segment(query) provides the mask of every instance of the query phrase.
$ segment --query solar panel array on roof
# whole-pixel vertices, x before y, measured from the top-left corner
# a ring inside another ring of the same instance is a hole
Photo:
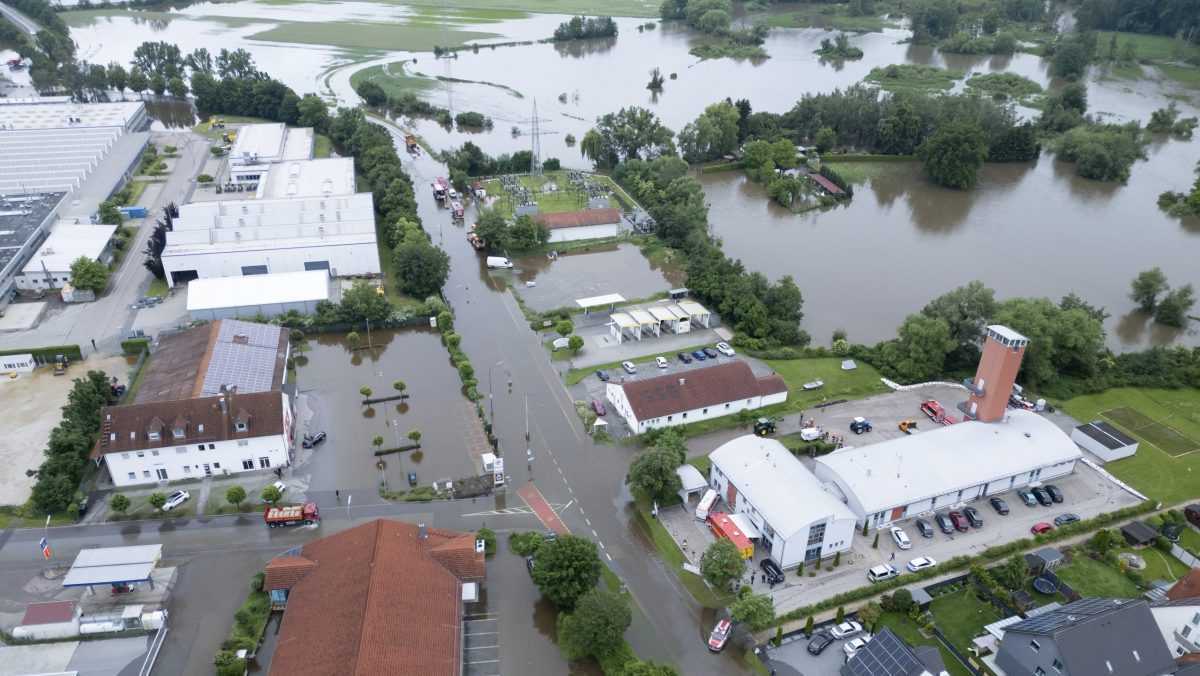
[[[1124,446],[1132,445],[1138,443],[1135,439],[1124,433],[1115,427],[1108,423],[1103,421],[1093,421],[1091,425],[1118,441]]]
[[[274,326],[226,319],[221,322],[217,339],[212,349],[201,392],[208,395],[219,393],[222,385],[236,388],[242,393],[270,391],[273,386],[282,328]]]
[[[921,673],[923,666],[910,647],[901,640],[888,628],[884,628],[865,646],[858,651],[846,664],[841,673],[851,676],[882,676],[905,675],[912,673]]]
[[[1128,600],[1107,598],[1084,598],[1061,607],[1055,610],[1010,626],[1007,630],[1027,633],[1049,635],[1063,628],[1077,624],[1081,621],[1119,609],[1125,606]]]

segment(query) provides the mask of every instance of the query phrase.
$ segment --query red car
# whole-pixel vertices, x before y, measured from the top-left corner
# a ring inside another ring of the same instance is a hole
[[[731,632],[732,624],[730,619],[722,619],[717,624],[712,631],[708,640],[708,649],[713,652],[720,652],[725,646]]]
[[[1051,524],[1044,522],[1040,522],[1031,527],[1031,533],[1036,535],[1043,534],[1049,532],[1054,529]]]
[[[594,411],[598,416],[606,416],[606,408],[602,402],[598,400],[592,400],[591,404]]]
[[[965,516],[960,512],[956,511],[952,511],[948,515],[957,531],[962,532],[967,532],[969,529],[969,523]]]

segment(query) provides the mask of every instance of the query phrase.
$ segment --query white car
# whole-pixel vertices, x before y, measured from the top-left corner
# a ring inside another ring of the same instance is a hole
[[[718,352],[726,356],[731,357],[736,354],[729,344],[725,342],[720,342],[715,345]]]
[[[634,363],[630,361],[624,361],[621,365],[622,369],[629,374],[634,374],[638,371]]]
[[[190,494],[186,491],[179,490],[172,493],[168,497],[162,508],[163,511],[170,511],[186,502],[190,498]]]
[[[936,566],[937,562],[930,557],[920,557],[910,560],[906,567],[911,572],[918,572],[922,570]]]
[[[862,631],[862,625],[855,621],[846,621],[837,625],[830,630],[831,635],[835,638],[840,639],[846,638],[857,634]]]
[[[842,647],[847,659],[853,658],[856,653],[864,647],[871,640],[872,636],[864,636],[849,641]]]
[[[905,532],[899,527],[894,526],[890,528],[890,533],[892,538],[899,549],[905,550],[911,549],[912,545],[911,542]]]
[[[285,493],[288,487],[284,482],[280,481],[275,481],[272,485],[278,490],[281,495]]]
[[[654,359],[656,364],[659,369],[664,369],[668,368],[668,362],[663,356],[659,356]]]

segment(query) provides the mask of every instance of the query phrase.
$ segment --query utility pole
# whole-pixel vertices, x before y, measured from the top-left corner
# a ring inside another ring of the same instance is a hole
[[[537,108],[536,98],[533,99],[533,111],[531,135],[532,137],[531,160],[530,174],[534,176],[542,176],[542,164],[540,158],[540,125]]]

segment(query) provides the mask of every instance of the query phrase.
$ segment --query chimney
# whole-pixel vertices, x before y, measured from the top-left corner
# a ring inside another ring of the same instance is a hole
[[[423,522],[418,525],[418,539],[423,541],[428,539],[428,534],[427,527]]]

